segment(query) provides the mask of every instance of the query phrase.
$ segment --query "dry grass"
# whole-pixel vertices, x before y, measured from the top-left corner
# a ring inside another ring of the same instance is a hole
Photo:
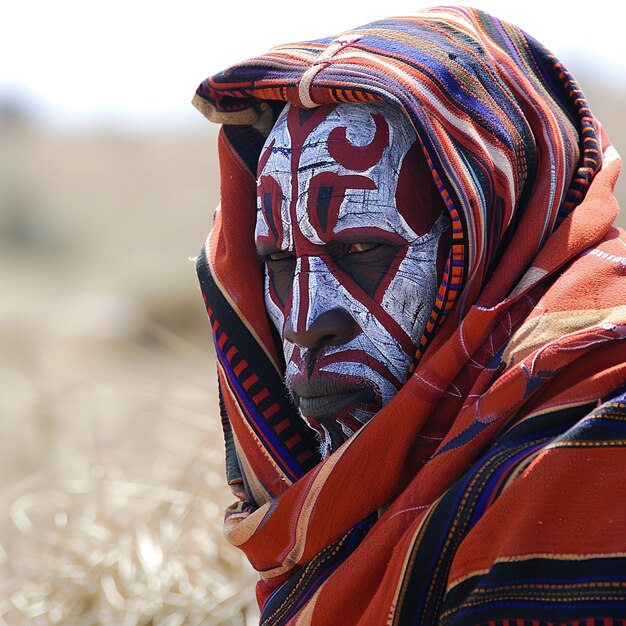
[[[3,429],[13,435],[3,457],[4,463],[12,462],[24,475],[5,485],[1,494],[0,555],[0,619],[9,624],[117,625],[234,624],[254,623],[257,615],[253,599],[254,579],[241,554],[225,542],[221,532],[222,510],[230,499],[224,484],[220,426],[214,414],[215,402],[210,354],[155,324],[143,330],[142,340],[113,346],[92,344],[90,350],[73,352],[80,374],[70,381],[71,371],[47,372],[44,378],[49,388],[33,387],[29,406],[14,404],[3,416]],[[47,358],[59,365],[64,355],[48,352]]]
[[[215,402],[209,354],[155,324],[141,341],[116,346],[92,344],[74,363],[82,372],[74,381],[60,379],[72,372],[46,373],[49,390],[30,389],[35,401],[22,411],[16,402],[8,413],[2,427],[14,435],[2,459],[21,467],[23,476],[5,485],[0,497],[0,511],[6,512],[0,523],[0,617],[8,624],[33,624],[94,625],[98,624],[151,625],[200,624],[217,625],[253,623],[257,615],[253,598],[254,580],[240,553],[226,543],[221,533],[222,510],[231,498],[224,487],[222,441],[218,419],[213,419]]]

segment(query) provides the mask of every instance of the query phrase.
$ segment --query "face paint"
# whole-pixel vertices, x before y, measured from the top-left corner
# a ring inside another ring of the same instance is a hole
[[[405,381],[435,300],[438,286],[438,257],[447,256],[447,244],[441,236],[448,224],[442,201],[427,168],[414,128],[400,110],[387,104],[339,104],[304,110],[287,104],[268,138],[259,161],[256,246],[266,265],[265,303],[269,315],[281,336],[286,364],[285,383],[302,415],[320,433],[322,454],[327,455],[356,431],[395,395]]]

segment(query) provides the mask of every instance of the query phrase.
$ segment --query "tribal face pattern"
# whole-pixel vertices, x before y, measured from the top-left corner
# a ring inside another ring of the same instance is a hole
[[[397,393],[404,383],[435,300],[442,263],[448,253],[447,237],[442,237],[449,220],[431,176],[412,125],[399,109],[387,104],[338,104],[303,110],[288,103],[268,137],[259,161],[256,246],[266,265],[265,303],[269,315],[281,337],[286,364],[285,383],[302,415],[320,434],[322,455],[327,455],[355,432]]]

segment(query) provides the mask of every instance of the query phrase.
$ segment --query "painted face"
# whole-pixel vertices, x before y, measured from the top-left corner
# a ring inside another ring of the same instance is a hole
[[[406,379],[433,305],[439,284],[438,269],[447,256],[447,220],[442,201],[429,172],[413,127],[399,109],[385,104],[339,104],[304,110],[287,104],[269,136],[259,159],[256,246],[266,265],[265,305],[282,341],[286,364],[285,383],[302,415],[320,434],[322,455],[327,455],[356,431],[396,394]]]

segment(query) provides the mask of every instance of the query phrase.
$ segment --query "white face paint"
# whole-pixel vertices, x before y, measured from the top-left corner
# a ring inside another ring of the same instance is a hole
[[[304,110],[288,104],[268,137],[259,162],[258,207],[256,235],[257,249],[266,261],[266,308],[282,339],[286,364],[285,383],[304,417],[320,432],[323,455],[327,454],[355,432],[397,393],[407,376],[435,300],[438,287],[438,259],[447,253],[447,241],[439,251],[440,237],[449,223],[443,204],[424,161],[414,128],[400,110],[385,104],[339,104]]]

